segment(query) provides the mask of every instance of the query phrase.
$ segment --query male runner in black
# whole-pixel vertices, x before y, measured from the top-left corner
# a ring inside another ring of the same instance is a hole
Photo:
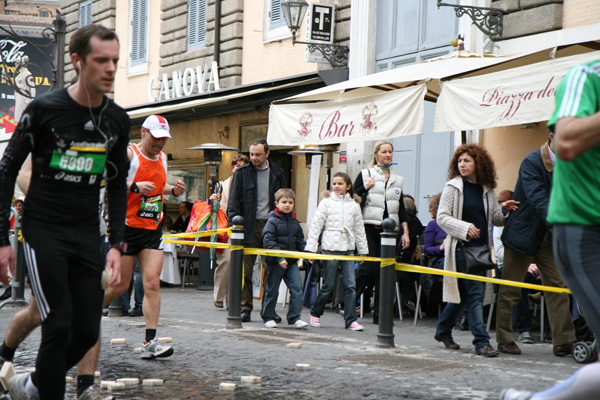
[[[100,283],[103,268],[113,274],[108,285],[118,284],[120,280],[120,261],[126,204],[128,160],[126,150],[129,138],[129,119],[124,111],[104,95],[112,89],[119,56],[119,42],[114,32],[100,25],[88,25],[75,32],[70,41],[71,61],[79,73],[79,80],[67,89],[54,91],[32,101],[25,111],[0,163],[0,268],[14,267],[14,255],[8,241],[8,223],[9,207],[17,174],[28,153],[32,154],[32,176],[28,194],[24,204],[22,222],[27,265],[42,321],[42,338],[34,373],[17,375],[10,380],[9,387],[13,400],[30,399],[60,399],[64,397],[66,371],[77,363],[98,339],[103,295]],[[102,177],[106,174],[111,249],[104,258],[99,228],[98,207]]]

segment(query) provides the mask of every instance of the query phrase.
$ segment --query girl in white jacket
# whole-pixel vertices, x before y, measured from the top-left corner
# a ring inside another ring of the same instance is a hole
[[[332,182],[332,193],[321,201],[317,209],[311,225],[305,250],[309,252],[316,252],[319,236],[322,231],[321,248],[321,253],[331,255],[354,256],[356,247],[361,256],[368,254],[368,248],[360,206],[353,198],[352,181],[346,173],[339,172],[334,175]],[[324,266],[324,280],[311,311],[310,324],[314,327],[321,327],[320,318],[324,311],[325,304],[329,301],[338,278],[338,271],[341,264],[342,271],[342,282],[344,286],[344,316],[346,329],[362,332],[363,328],[357,321],[355,299],[355,273],[353,260],[327,260],[320,263]]]

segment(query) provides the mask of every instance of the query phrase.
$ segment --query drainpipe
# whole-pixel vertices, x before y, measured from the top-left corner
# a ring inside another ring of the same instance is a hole
[[[221,15],[221,0],[215,0],[215,25],[214,42],[214,60],[219,66],[220,62],[220,45]]]

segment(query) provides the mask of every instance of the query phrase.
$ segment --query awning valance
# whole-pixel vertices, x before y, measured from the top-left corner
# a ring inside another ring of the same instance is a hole
[[[467,78],[448,81],[442,84],[442,90],[437,102],[434,128],[435,132],[478,129],[524,124],[549,120],[554,109],[556,89],[562,78],[571,67],[591,61],[600,59],[600,51],[588,53],[550,60],[498,72]]]
[[[282,104],[272,104],[269,113],[269,121],[268,142],[273,145],[292,145],[317,144],[321,145],[345,142],[387,139],[400,136],[423,133],[425,84],[415,86],[386,93],[341,100],[335,100],[316,103]]]

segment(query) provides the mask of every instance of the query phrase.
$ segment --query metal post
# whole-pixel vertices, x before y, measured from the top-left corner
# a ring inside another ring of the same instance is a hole
[[[6,300],[0,304],[0,308],[7,304],[28,305],[24,298],[25,282],[25,263],[23,249],[19,242],[18,237],[19,232],[21,229],[21,221],[16,209],[12,208],[11,210],[15,216],[13,242],[13,249],[16,259],[15,275],[10,284],[12,288],[11,294],[11,298]]]
[[[64,62],[65,52],[66,23],[60,12],[57,9],[57,18],[53,21],[55,33],[56,47],[56,68],[54,72],[56,76],[54,76],[56,83],[55,89],[62,89],[64,86],[64,70],[65,66]]]
[[[123,309],[122,305],[121,296],[116,297],[118,298],[113,299],[110,303],[108,307],[108,316],[111,317],[119,317],[123,316],[123,312],[122,314]]]
[[[377,347],[394,347],[393,320],[394,286],[396,281],[395,276],[395,265],[389,265],[380,268],[380,290],[379,313],[379,331],[377,337]],[[397,234],[394,230],[396,225],[394,220],[390,218],[386,218],[383,222],[382,226],[384,231],[381,234],[381,251],[382,265],[385,259],[395,259]]]
[[[230,274],[227,323],[226,329],[237,329],[242,328],[241,317],[242,286],[243,276],[243,248],[239,249],[232,249],[230,253]],[[232,229],[231,242],[231,246],[244,246],[244,231],[243,227],[244,221],[243,217],[239,216],[235,216],[232,221],[234,225],[240,227]]]

